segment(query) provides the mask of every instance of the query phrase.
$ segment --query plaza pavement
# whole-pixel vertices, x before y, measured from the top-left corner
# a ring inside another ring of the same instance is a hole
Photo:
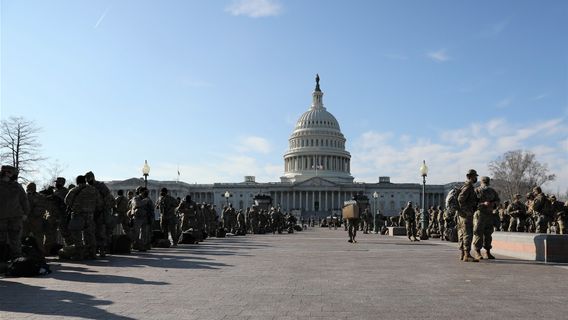
[[[359,234],[357,244],[348,244],[345,231],[316,228],[303,232],[279,235],[253,235],[220,239],[212,238],[198,245],[184,245],[178,248],[156,249],[146,253],[110,257],[104,260],[75,263],[52,261],[53,273],[47,277],[29,278],[0,278],[0,319],[43,319],[50,318],[124,319],[423,319],[568,319],[568,270],[567,266],[516,260],[499,256],[497,260],[468,263],[459,262],[456,244],[445,244],[437,239],[412,243],[405,238]]]

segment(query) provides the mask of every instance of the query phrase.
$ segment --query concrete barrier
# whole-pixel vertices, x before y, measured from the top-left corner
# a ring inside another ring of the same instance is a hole
[[[532,260],[548,262],[568,262],[568,235],[544,234],[504,232],[493,232],[492,252],[525,260]]]
[[[406,228],[404,227],[387,227],[388,231],[388,234],[391,236],[406,236]]]

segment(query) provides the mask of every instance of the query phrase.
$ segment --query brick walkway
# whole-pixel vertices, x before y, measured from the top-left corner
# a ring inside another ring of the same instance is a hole
[[[54,272],[49,277],[0,279],[0,319],[86,318],[91,319],[402,319],[568,319],[568,267],[500,258],[491,262],[465,263],[458,261],[455,245],[444,245],[438,239],[412,243],[403,238],[373,235],[360,235],[358,244],[348,244],[345,232],[317,228],[300,233],[279,235],[261,235],[208,240],[198,245],[185,245],[177,248],[155,249],[150,252],[81,263],[52,263]]]

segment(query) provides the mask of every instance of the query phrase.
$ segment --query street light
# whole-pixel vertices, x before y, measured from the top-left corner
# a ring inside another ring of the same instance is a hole
[[[377,233],[376,217],[377,213],[377,200],[379,196],[378,192],[375,191],[372,196],[374,200],[374,205],[373,222],[373,229],[374,233]]]
[[[144,187],[147,188],[147,178],[149,174],[150,170],[150,168],[147,162],[147,160],[145,160],[144,167],[143,165],[142,172],[144,176]]]
[[[428,172],[428,168],[424,160],[423,159],[423,163],[420,168],[420,173],[423,178],[422,198],[421,211],[421,215],[422,231],[425,235],[428,227],[428,221],[426,217],[425,202],[425,189],[426,179]]]
[[[227,191],[224,194],[225,199],[226,197],[226,205],[228,208],[229,203],[228,199],[233,196],[232,195],[229,191]]]

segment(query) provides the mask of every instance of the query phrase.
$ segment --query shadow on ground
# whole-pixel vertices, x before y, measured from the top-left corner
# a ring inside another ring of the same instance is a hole
[[[98,307],[110,305],[114,302],[106,300],[102,300],[90,295],[70,291],[46,289],[42,287],[29,285],[16,282],[6,281],[0,280],[0,295],[2,298],[0,301],[0,312],[10,312],[52,316],[77,317],[89,319],[122,319],[126,320],[131,318],[113,314]]]

